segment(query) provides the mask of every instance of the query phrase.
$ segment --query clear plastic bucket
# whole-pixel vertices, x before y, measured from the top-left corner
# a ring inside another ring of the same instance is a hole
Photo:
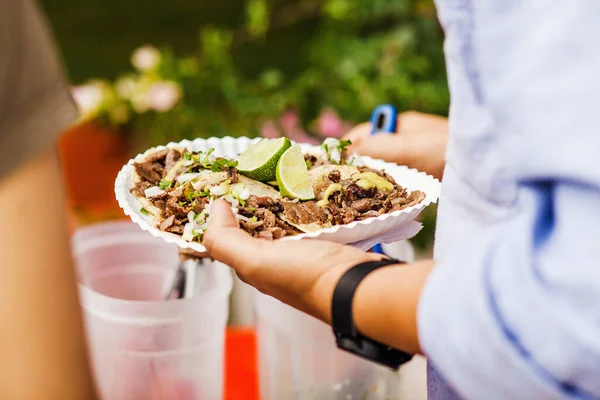
[[[331,399],[348,400],[379,400],[390,399],[391,390],[390,385],[396,376],[392,371],[337,349],[331,328],[320,321],[288,306],[273,298],[255,291],[256,325],[257,329],[261,400],[327,400]]]
[[[108,400],[217,400],[222,399],[224,367],[224,338],[228,312],[228,299],[232,285],[232,277],[229,268],[215,263],[208,263],[199,268],[199,284],[193,298],[164,301],[164,295],[174,276],[179,260],[176,247],[154,237],[128,222],[117,222],[82,228],[73,236],[73,248],[79,276],[81,301],[83,307],[94,372],[102,398]]]

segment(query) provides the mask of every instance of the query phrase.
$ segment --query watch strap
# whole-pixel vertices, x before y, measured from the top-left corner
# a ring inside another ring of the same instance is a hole
[[[372,272],[382,267],[402,263],[401,261],[395,260],[381,260],[361,263],[349,269],[340,279],[334,291],[332,302],[331,316],[332,318],[332,326],[337,333],[353,336],[357,333],[354,323],[353,316],[353,298],[358,287],[364,278]]]
[[[377,269],[390,265],[402,264],[403,262],[396,260],[377,261],[360,263],[345,272],[338,282],[333,294],[331,313],[333,330],[335,335],[338,348],[349,352],[358,356],[383,365],[396,370],[401,365],[411,360],[413,355],[384,345],[364,336],[357,331],[354,323],[352,303],[356,290],[363,279]]]

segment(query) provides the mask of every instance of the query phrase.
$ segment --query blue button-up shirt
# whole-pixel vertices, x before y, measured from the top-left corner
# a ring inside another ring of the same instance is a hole
[[[600,0],[437,0],[438,12],[446,34],[445,48],[452,101],[450,111],[450,138],[439,213],[435,251],[436,267],[424,289],[419,308],[420,339],[430,362],[429,387],[430,399],[458,398],[492,400],[583,399],[600,398]]]

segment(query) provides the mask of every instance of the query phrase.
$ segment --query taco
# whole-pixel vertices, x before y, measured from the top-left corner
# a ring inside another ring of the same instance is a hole
[[[315,195],[315,200],[303,202],[293,202],[282,200],[283,211],[281,216],[286,222],[304,232],[310,232],[337,225],[358,221],[403,209],[420,203],[425,197],[425,193],[418,191],[409,192],[403,188],[387,173],[363,166],[323,164],[313,168],[309,172]]]
[[[156,225],[163,231],[183,236],[184,240],[201,242],[202,236],[208,225],[211,204],[215,198],[223,198],[229,202],[242,228],[254,236],[267,239],[276,239],[301,232],[276,216],[281,210],[279,191],[268,185],[239,174],[235,168],[235,162],[222,158],[216,158],[210,153],[195,153],[179,148],[169,148],[150,152],[137,158],[133,164],[134,168],[132,193],[142,205],[141,212],[152,216]]]

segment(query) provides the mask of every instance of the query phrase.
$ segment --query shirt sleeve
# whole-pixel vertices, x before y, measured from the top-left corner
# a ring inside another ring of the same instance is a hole
[[[505,400],[536,399],[598,399],[600,395],[600,170],[597,98],[600,88],[600,54],[596,51],[600,36],[600,1],[555,2],[515,2],[499,0],[479,4],[497,4],[496,10],[478,9],[479,15],[490,19],[474,21],[477,27],[473,38],[484,105],[494,118],[495,135],[511,140],[512,154],[504,154],[506,163],[513,163],[518,196],[512,210],[502,218],[487,220],[461,239],[462,245],[444,255],[426,283],[419,304],[418,320],[421,344],[425,352],[442,376],[467,399]]]
[[[77,118],[77,109],[71,97],[64,74],[43,15],[32,0],[0,0],[0,69],[0,179],[29,158],[55,144],[57,136]]]

